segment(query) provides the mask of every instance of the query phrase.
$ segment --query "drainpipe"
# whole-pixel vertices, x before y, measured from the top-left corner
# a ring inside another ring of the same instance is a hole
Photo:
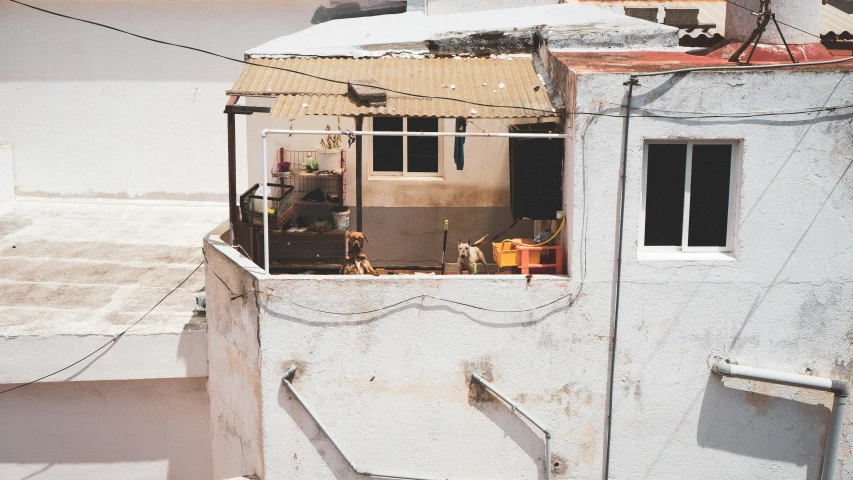
[[[616,353],[616,347],[621,289],[622,257],[625,203],[626,177],[628,150],[628,136],[631,111],[631,103],[633,92],[633,87],[639,85],[636,75],[631,75],[624,85],[628,86],[624,125],[622,136],[622,151],[620,185],[621,190],[618,241],[616,252],[617,259],[616,270],[614,309],[610,345],[610,360],[609,378],[607,394],[606,436],[603,469],[603,479],[608,480],[609,472],[613,403],[613,396]]]
[[[496,389],[495,387],[485,380],[478,373],[472,373],[472,380],[478,383],[512,407],[512,411],[516,412],[525,418],[544,433],[545,437],[546,454],[545,475],[546,480],[551,480],[551,435],[548,429],[519,406]]]
[[[719,359],[713,366],[712,371],[720,375],[732,377],[829,392],[834,393],[834,399],[831,419],[825,449],[821,480],[836,480],[838,456],[842,439],[842,433],[849,390],[847,385],[842,381],[810,376],[732,364]]]

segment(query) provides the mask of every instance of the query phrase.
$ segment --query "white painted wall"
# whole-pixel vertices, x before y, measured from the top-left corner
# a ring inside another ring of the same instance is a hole
[[[224,201],[227,196],[226,118],[222,112],[226,98],[224,93],[238,77],[242,65],[192,52],[147,42],[89,25],[43,14],[7,1],[0,8],[0,143],[13,146],[18,196],[98,197]],[[80,0],[50,0],[37,5],[171,42],[182,43],[239,58],[246,49],[276,37],[307,28],[316,7],[327,3],[320,0],[291,0],[284,2],[256,0],[238,5],[226,2],[201,0],[121,2],[87,2]],[[238,128],[238,142],[243,142],[244,128]],[[239,165],[246,162],[241,151]]]
[[[233,295],[251,291],[254,279],[245,271],[252,263],[216,237],[211,236],[206,239],[204,248],[207,259],[206,281],[209,359],[210,424],[212,455],[212,479],[222,479],[254,474],[264,478],[260,391],[260,360],[257,313],[253,294],[232,300]],[[213,242],[220,249],[208,247],[207,242]]]
[[[682,478],[688,470],[692,478],[819,479],[832,395],[741,381],[723,381],[710,374],[708,359],[716,355],[754,366],[835,378],[852,382],[853,298],[853,214],[853,142],[850,116],[837,112],[750,120],[670,120],[635,118],[630,123],[625,214],[622,292],[618,327],[611,462],[612,478]],[[639,260],[637,252],[644,139],[713,138],[743,139],[743,150],[735,260],[728,261]],[[693,73],[679,77],[641,78],[633,100],[635,106],[676,111],[735,112],[795,109],[847,103],[853,94],[848,72],[782,72],[762,73]],[[579,266],[586,265],[585,285],[610,285],[614,276],[614,247],[616,240],[622,118],[577,118],[575,148],[575,212],[587,203],[586,231],[579,213],[574,223],[573,276],[577,279]],[[577,82],[577,111],[596,111],[600,106],[616,113],[625,96],[627,75],[579,75]],[[853,478],[851,414],[848,410],[840,467],[845,479]],[[611,312],[604,308],[589,320],[608,318]]]
[[[300,367],[293,383],[359,467],[378,472],[394,471],[434,477],[543,479],[544,436],[487,394],[479,401],[470,400],[469,373],[478,372],[550,427],[557,478],[596,478],[601,468],[602,412],[607,364],[607,319],[593,314],[608,307],[607,287],[591,286],[589,300],[569,308],[565,299],[533,312],[514,314],[485,312],[432,300],[414,301],[374,314],[346,316],[323,314],[295,306],[293,302],[339,312],[367,310],[423,294],[443,297],[496,309],[540,306],[577,290],[577,283],[564,277],[538,276],[528,285],[522,276],[486,277],[341,277],[289,276],[266,277],[255,273],[259,293],[260,391],[265,479],[356,478],[301,406],[284,389],[280,377],[292,363]],[[210,249],[211,272],[223,275],[234,291],[248,286],[244,279],[232,275],[233,250],[218,245]],[[224,300],[232,318],[242,315],[242,322],[252,322],[254,300]],[[209,328],[226,321],[225,308],[208,311]],[[211,366],[211,385],[218,381],[215,376],[233,377],[239,369],[224,372]],[[235,336],[235,343],[250,348],[254,339]],[[247,402],[255,399],[247,388],[241,390]],[[209,276],[208,285],[219,281]],[[217,403],[211,390],[213,409]]]
[[[10,480],[121,479],[147,480],[152,479],[189,480],[211,478],[211,448],[208,398],[205,378],[153,380],[40,383],[3,395],[0,419],[0,477]],[[0,385],[1,390],[10,385]]]
[[[15,186],[13,153],[11,145],[0,142],[0,207],[11,202],[14,197]]]
[[[372,161],[372,137],[365,136],[363,146],[363,203],[365,207],[509,207],[509,141],[505,138],[467,138],[465,145],[465,165],[462,171],[456,169],[453,155],[454,149],[453,137],[439,139],[441,147],[442,177],[403,177],[371,176],[369,168]],[[238,193],[242,193],[250,185],[260,182],[262,167],[262,143],[260,133],[262,129],[289,129],[324,130],[327,125],[336,129],[338,124],[345,130],[355,130],[355,119],[351,117],[304,116],[293,119],[271,119],[266,113],[257,113],[246,117],[248,181],[238,174]],[[288,150],[316,150],[323,136],[269,134],[267,142],[267,160],[270,169],[274,163],[276,150],[283,147]],[[347,157],[347,171],[344,178],[347,183],[345,205],[356,206],[355,160],[356,152],[355,144],[349,147],[345,136],[342,141]],[[481,119],[468,124],[468,132],[481,131],[507,133],[509,124],[534,123],[537,119]],[[453,131],[455,119],[441,119],[440,131]],[[269,99],[249,98],[249,104],[259,106],[272,106]],[[372,130],[372,118],[364,118],[364,130]],[[440,189],[441,195],[436,194],[436,189]],[[554,121],[545,117],[544,121]]]

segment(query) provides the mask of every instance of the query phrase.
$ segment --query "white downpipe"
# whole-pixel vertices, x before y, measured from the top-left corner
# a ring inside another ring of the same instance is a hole
[[[347,131],[343,130],[335,131],[317,130],[265,129],[261,130],[262,141],[262,179],[263,201],[264,261],[264,272],[270,276],[269,263],[269,231],[268,224],[266,182],[268,169],[267,164],[267,134],[305,135],[324,135],[369,136],[381,136],[404,137],[414,136],[427,137],[482,137],[513,138],[543,138],[547,139],[570,138],[570,134],[562,133],[558,134],[546,133],[504,133],[458,132],[401,132],[379,131]]]
[[[262,208],[263,212],[264,246],[264,270],[267,275],[270,275],[269,260],[269,239],[268,216],[268,211],[267,204],[268,200],[267,191],[267,183],[266,176],[268,171],[267,160],[267,154],[266,129],[262,133],[262,154],[263,158],[262,165],[263,170],[261,187],[263,198]]]
[[[838,467],[837,463],[840,449],[847,400],[849,393],[848,386],[843,382],[836,380],[765,369],[732,364],[722,360],[717,360],[713,367],[713,371],[720,375],[784,385],[830,392],[834,394],[833,408],[825,448],[821,480],[836,480]]]
[[[544,433],[545,437],[546,456],[545,471],[545,480],[551,480],[551,434],[545,426],[498,390],[490,383],[484,379],[477,373],[473,373],[471,377],[473,381],[480,383],[485,388],[512,407],[512,411],[516,412],[525,418]]]
[[[832,387],[832,380],[826,378],[795,374],[779,371],[739,365],[733,364],[726,364],[728,368],[727,376],[761,381],[778,384],[797,387],[821,390],[830,391]],[[715,368],[719,373],[724,367],[717,367],[715,364]]]

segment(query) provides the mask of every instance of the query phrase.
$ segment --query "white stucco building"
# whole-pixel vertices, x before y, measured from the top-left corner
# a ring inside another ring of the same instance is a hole
[[[193,168],[135,192],[132,182],[106,196],[150,198],[146,192],[167,192],[160,200],[221,200],[254,184],[272,182],[277,150],[316,151],[320,136],[268,134],[266,170],[262,155],[264,129],[374,131],[378,119],[428,119],[439,132],[453,130],[457,116],[468,118],[468,132],[512,134],[514,124],[557,124],[561,145],[559,187],[565,226],[557,238],[564,253],[563,274],[342,276],[282,262],[265,271],[258,243],[234,248],[229,223],[242,225],[238,202],[145,206],[17,201],[0,218],[2,307],[0,391],[65,366],[109,340],[188,275],[173,297],[118,342],[57,378],[0,396],[0,451],[0,476],[12,478],[229,478],[254,475],[263,479],[447,478],[588,479],[680,478],[853,479],[852,413],[835,420],[843,383],[853,383],[853,142],[851,64],[806,37],[791,46],[798,61],[822,61],[821,65],[739,70],[727,58],[755,26],[726,21],[728,44],[710,52],[679,48],[679,29],[576,3],[459,14],[454,3],[435,1],[421,13],[331,21],[284,37],[280,29],[241,47],[249,61],[322,76],[300,84],[299,74],[249,66],[218,78],[196,138],[180,128],[186,117],[168,122],[176,137],[188,137],[218,159],[198,188],[185,188]],[[435,266],[442,220],[450,217],[450,240],[496,233],[514,219],[510,138],[469,137],[465,143],[465,169],[456,170],[454,137],[436,137],[435,172],[410,176],[405,155],[402,171],[377,166],[376,156],[387,155],[368,134],[349,145],[345,136],[344,205],[352,210],[351,224],[370,235],[365,251],[375,266]],[[12,183],[18,194],[87,196],[92,181],[58,173],[47,194],[36,193],[37,170],[18,174],[19,150],[14,144],[5,157],[17,167]],[[829,386],[818,390],[722,376],[711,369],[719,361],[799,375],[788,380]],[[322,82],[330,78],[352,83],[373,79],[391,89],[384,105],[366,107]],[[773,1],[778,18],[794,26],[820,24],[818,3]],[[397,80],[369,62],[405,62],[420,73],[449,58],[456,68]],[[786,64],[787,51],[772,38],[759,46],[751,65]],[[522,220],[508,236],[528,237],[548,224]],[[207,317],[191,316],[192,302],[204,283]],[[154,237],[171,251],[167,259],[152,248],[128,260]],[[823,466],[835,431],[840,431],[837,458]],[[69,230],[63,241],[42,244],[55,227]],[[537,107],[535,115],[505,114],[510,106]],[[495,102],[471,94],[474,86],[493,91]],[[153,179],[145,152],[133,163]],[[400,92],[457,99],[408,100]],[[129,215],[140,220],[115,224],[106,219]],[[33,132],[29,150],[44,147]],[[226,148],[235,172],[229,180]],[[97,224],[97,234],[76,225]],[[203,256],[193,247],[203,235]]]

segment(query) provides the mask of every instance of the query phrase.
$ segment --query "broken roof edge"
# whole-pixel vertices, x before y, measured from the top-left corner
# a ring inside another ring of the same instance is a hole
[[[271,58],[305,56],[312,57],[376,57],[391,54],[403,56],[415,56],[439,53],[471,53],[490,48],[530,50],[534,35],[539,34],[557,47],[583,45],[610,48],[616,46],[637,45],[678,46],[678,28],[636,19],[591,6],[574,3],[559,4],[430,16],[417,12],[331,21],[268,42],[245,52],[246,58]]]

